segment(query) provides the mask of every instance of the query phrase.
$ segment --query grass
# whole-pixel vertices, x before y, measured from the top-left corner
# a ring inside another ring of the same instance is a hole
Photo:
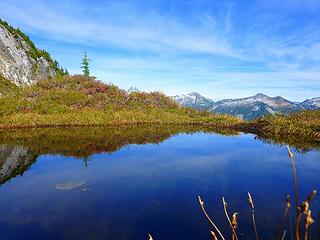
[[[266,116],[252,121],[242,122],[233,127],[239,131],[250,132],[256,134],[258,138],[263,139],[268,142],[272,143],[273,142],[279,144],[287,144],[292,145],[299,149],[308,151],[309,147],[319,147],[320,141],[320,110],[305,110],[284,115],[280,114]]]
[[[42,80],[6,95],[0,98],[0,128],[43,127],[74,126],[95,126],[127,124],[155,123],[158,124],[198,124],[209,123],[215,125],[233,125],[242,121],[232,116],[215,115],[207,112],[203,112],[181,107],[170,98],[159,92],[153,92],[149,93],[141,92],[128,93],[111,84],[106,84],[92,78],[79,75],[73,76],[61,76],[54,79]]]
[[[137,92],[129,93],[112,84],[106,84],[93,78],[80,75],[72,76],[59,76],[53,79],[39,81],[31,85],[18,88],[7,80],[0,77],[0,128],[56,127],[63,126],[95,126],[137,124],[188,124],[209,125],[222,128],[230,128],[240,131],[256,133],[259,137],[273,140],[278,143],[284,141],[291,144],[293,140],[298,144],[306,143],[310,146],[310,141],[315,145],[319,145],[320,137],[320,110],[298,112],[287,115],[280,115],[268,116],[249,122],[243,121],[232,116],[222,115],[181,107],[170,98],[159,92]]]
[[[0,75],[0,97],[7,96],[14,96],[16,94],[20,94],[18,93],[22,90],[10,81]]]
[[[311,111],[307,110],[293,113],[286,115],[281,115],[267,116],[263,118],[259,119],[255,121],[256,124],[261,125],[261,131],[276,135],[279,134],[294,135],[298,135],[302,132],[304,136],[316,137],[317,134],[320,133],[320,110],[315,110]]]

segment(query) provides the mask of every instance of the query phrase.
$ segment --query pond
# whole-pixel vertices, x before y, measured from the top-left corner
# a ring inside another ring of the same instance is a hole
[[[211,239],[210,232],[211,228],[201,210],[197,197],[201,196],[207,210],[226,238],[230,239],[231,232],[223,208],[221,197],[224,196],[228,204],[228,214],[238,212],[238,225],[237,230],[239,239],[255,239],[251,218],[251,208],[248,201],[247,192],[251,193],[255,206],[255,213],[258,235],[263,239],[275,238],[277,229],[284,214],[287,194],[290,194],[293,206],[295,197],[292,165],[285,145],[276,144],[267,140],[262,140],[254,135],[227,131],[214,131],[195,127],[142,126],[138,127],[104,128],[42,129],[7,131],[2,132],[0,139],[0,239],[118,239],[147,239],[150,232],[155,240],[184,239]],[[313,145],[309,148],[292,147],[296,163],[299,201],[304,201],[313,189],[320,190],[320,152],[318,147]],[[311,228],[310,234],[314,240],[320,236],[319,224],[320,220],[320,196],[316,196],[311,205],[313,218],[316,222]],[[286,239],[294,239],[294,226],[295,210],[292,206],[286,221]]]

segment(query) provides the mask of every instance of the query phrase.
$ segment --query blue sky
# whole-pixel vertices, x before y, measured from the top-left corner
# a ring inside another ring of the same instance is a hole
[[[0,17],[27,33],[39,48],[45,49],[66,68],[72,73],[79,73],[82,54],[87,51],[92,61],[91,66],[92,74],[104,82],[111,82],[123,88],[134,86],[142,90],[160,90],[169,95],[173,95],[195,91],[213,99],[244,97],[260,92],[273,96],[280,95],[295,101],[320,96],[320,0],[250,0],[234,1],[212,0],[135,0],[128,1],[76,0],[30,0],[26,1],[16,0],[0,0]]]

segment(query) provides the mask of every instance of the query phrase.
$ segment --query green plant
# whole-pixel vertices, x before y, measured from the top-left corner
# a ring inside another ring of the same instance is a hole
[[[84,54],[84,56],[82,60],[82,64],[81,68],[83,69],[83,75],[89,77],[90,75],[89,62],[92,61],[88,58],[87,53],[86,51]]]

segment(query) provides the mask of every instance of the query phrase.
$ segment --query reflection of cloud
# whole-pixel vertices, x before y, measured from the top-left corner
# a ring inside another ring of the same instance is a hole
[[[60,183],[55,185],[55,188],[59,190],[72,190],[80,187],[84,185],[85,183],[86,185],[86,181],[81,181],[83,182],[72,182]]]

